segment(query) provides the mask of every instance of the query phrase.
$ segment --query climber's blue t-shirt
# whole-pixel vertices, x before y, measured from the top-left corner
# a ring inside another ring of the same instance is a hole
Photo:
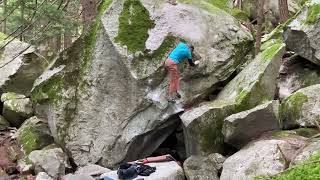
[[[175,62],[176,64],[180,64],[182,62],[187,59],[192,59],[192,55],[190,50],[188,46],[184,43],[180,42],[174,50],[170,53],[169,58]]]

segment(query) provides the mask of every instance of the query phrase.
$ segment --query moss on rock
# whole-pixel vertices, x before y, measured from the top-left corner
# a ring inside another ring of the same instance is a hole
[[[311,24],[315,23],[320,17],[320,4],[314,4],[316,5],[311,5],[311,7],[309,7],[308,11],[307,20],[306,18],[306,23]]]
[[[274,44],[268,48],[265,49],[262,53],[262,60],[264,61],[268,61],[272,59],[281,47],[282,46],[286,46],[282,43],[276,43]],[[275,41],[278,42],[280,41]]]
[[[282,122],[289,121],[294,121],[298,120],[301,116],[302,107],[304,103],[308,101],[308,97],[301,92],[296,92],[284,100],[281,104],[279,110],[279,115],[280,119]]]
[[[119,21],[119,25],[118,36],[114,39],[123,45],[127,46],[127,47],[131,52],[144,51],[145,47],[145,43],[149,36],[148,31],[155,26],[154,22],[150,18],[150,16],[148,11],[139,0],[125,0],[123,7],[122,13],[120,14]]]
[[[46,123],[35,117],[32,117],[24,122],[22,126],[18,129],[17,133],[17,137],[22,146],[23,149],[26,154],[28,154],[34,150],[42,149],[44,147],[52,143],[53,143],[53,137],[50,136],[50,131]]]
[[[309,159],[301,164],[292,167],[283,172],[278,175],[271,177],[256,177],[255,180],[315,180],[320,178],[320,153],[317,153],[309,158]]]

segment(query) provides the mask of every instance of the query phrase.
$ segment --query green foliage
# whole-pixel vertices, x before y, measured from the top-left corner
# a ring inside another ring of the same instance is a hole
[[[3,41],[7,36],[3,33],[0,32],[0,41]]]
[[[316,5],[311,5],[309,8],[307,17],[306,22],[306,23],[311,24],[315,23],[320,17],[320,4],[314,4]]]
[[[21,6],[21,0],[7,0],[7,12],[8,13],[4,14],[4,7],[0,5],[0,11],[1,17],[6,17],[10,12],[14,12],[6,19],[7,25],[6,30],[8,35],[13,32],[20,27],[20,28],[15,35],[18,35],[23,29],[27,28],[23,35],[23,39],[27,42],[36,45],[38,45],[43,42],[47,41],[52,38],[58,37],[64,34],[74,35],[78,33],[78,29],[80,25],[80,19],[78,14],[79,4],[80,4],[79,0],[73,0],[69,1],[68,7],[63,10],[64,4],[60,6],[60,1],[49,1],[43,0],[39,1],[29,0],[23,0],[23,6]],[[44,26],[50,22],[50,27],[43,31]]]
[[[249,15],[247,14],[243,11],[237,8],[233,8],[232,10],[231,8],[231,15],[237,19],[240,20],[248,22],[249,20]]]
[[[126,45],[128,49],[129,50],[133,52],[139,51],[143,51],[145,48],[145,43],[149,36],[148,34],[148,30],[154,27],[154,23],[150,18],[148,10],[143,6],[139,0],[125,0],[122,13],[121,14],[119,18],[119,30],[117,38],[116,36],[116,41],[121,43],[122,45]]]

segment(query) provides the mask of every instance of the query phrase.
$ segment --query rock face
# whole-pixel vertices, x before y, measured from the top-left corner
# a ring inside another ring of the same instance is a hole
[[[320,107],[320,97],[318,93],[320,89],[320,84],[304,88],[294,93],[284,100],[281,105],[279,111],[281,121],[283,122],[284,128],[290,128],[299,126],[306,127],[317,127],[317,123],[319,123]]]
[[[30,152],[35,150],[39,150],[53,143],[53,137],[52,137],[47,123],[44,119],[40,119],[36,117],[32,117],[24,122],[17,132],[17,138],[21,144],[25,154],[29,154]]]
[[[64,145],[70,152],[77,165],[82,165],[98,162],[109,167],[124,161],[133,160],[150,155],[178,125],[178,119],[169,119],[170,116],[182,111],[182,106],[202,97],[215,88],[218,83],[229,78],[239,65],[243,63],[245,54],[251,49],[252,37],[232,16],[212,6],[203,8],[195,1],[191,6],[180,3],[176,7],[162,1],[138,1],[120,0],[113,2],[107,12],[100,18],[104,11],[100,12],[96,23],[88,34],[77,40],[73,46],[62,54],[52,67],[37,80],[32,95],[33,100],[38,103],[37,110],[40,116],[48,117],[50,128],[57,142]],[[200,66],[194,72],[186,68],[181,75],[181,87],[182,101],[174,105],[170,104],[166,101],[167,79],[163,64],[169,52],[176,44],[178,39],[182,39],[195,45],[196,50],[201,58]],[[102,7],[108,7],[107,3]]]
[[[28,157],[32,164],[34,165],[36,173],[43,172],[47,173],[49,176],[55,179],[65,174],[66,165],[68,164],[66,155],[64,153],[61,148],[55,148],[49,149],[51,148],[46,149],[46,148],[42,150],[40,150],[32,151],[29,155]]]
[[[32,104],[29,98],[27,98],[23,95],[16,94],[14,93],[6,93],[1,95],[1,101],[4,103],[3,108],[3,116],[14,126],[19,127],[24,121],[26,119],[32,116],[33,111],[32,110]]]
[[[172,161],[170,162],[152,163],[146,164],[152,167],[156,167],[156,172],[153,173],[149,176],[139,176],[135,179],[143,178],[145,180],[185,180],[185,178],[183,170],[176,162]],[[112,172],[101,175],[101,178],[106,177],[108,177],[114,180],[119,180],[118,178],[117,171],[112,171]]]
[[[185,127],[187,154],[199,154],[202,152],[219,152],[223,151],[222,147],[223,143],[223,136],[221,132],[224,119],[228,116],[235,113],[250,109],[258,105],[267,100],[272,100],[274,97],[276,86],[276,79],[280,66],[280,60],[284,53],[284,48],[283,44],[274,44],[274,45],[266,49],[259,55],[218,94],[217,98],[213,101],[184,113],[181,118]]]
[[[279,133],[276,137],[263,138],[259,140],[250,143],[233,155],[228,158],[223,165],[223,170],[221,175],[220,180],[251,180],[257,176],[271,176],[276,174],[284,170],[288,165],[284,159],[288,159],[288,163],[294,155],[297,150],[304,145],[306,139],[300,136],[296,136],[287,134],[283,134]],[[283,151],[285,158],[282,154],[279,149],[279,147]]]
[[[320,66],[320,41],[319,43],[320,35],[320,15],[319,17],[320,12],[319,8],[320,6],[320,2],[317,0],[311,0],[308,4],[294,20],[289,24],[287,29],[284,33],[284,39],[286,44],[288,48],[303,57]]]
[[[293,56],[289,58],[285,58],[280,70],[279,82],[278,87],[279,85],[279,99],[283,99],[287,97],[296,91],[302,88],[317,84],[320,84],[320,71],[318,66],[311,62],[302,58],[299,56]]]
[[[278,112],[279,102],[277,101],[270,101],[270,102],[260,105],[252,109],[235,114],[232,115],[226,118],[223,125],[222,132],[224,136],[224,140],[235,147],[240,148],[242,147],[255,138],[259,136],[266,131],[277,130],[281,129],[281,127],[278,116]]]
[[[184,163],[183,168],[184,166],[184,171],[187,178],[187,180],[215,180],[219,180],[218,174],[219,170],[221,170],[223,162],[225,161],[225,158],[221,155],[216,153],[214,154],[210,154],[210,155],[206,157],[198,156],[192,156],[187,159]]]
[[[26,95],[30,95],[30,92],[33,86],[34,81],[42,74],[45,68],[48,64],[46,60],[35,52],[35,48],[26,43],[15,40],[7,45],[1,53],[0,51],[0,88],[4,92],[13,92]],[[6,42],[0,40],[0,45]]]

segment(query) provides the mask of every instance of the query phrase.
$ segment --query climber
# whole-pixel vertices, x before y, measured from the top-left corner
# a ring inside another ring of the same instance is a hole
[[[182,63],[183,61],[187,59],[189,63],[190,66],[194,67],[200,62],[196,61],[195,64],[192,60],[192,54],[194,50],[194,46],[185,44],[185,43],[180,42],[176,47],[169,55],[169,56],[165,62],[165,66],[169,73],[170,80],[168,97],[168,101],[174,103],[177,98],[181,98],[181,96],[178,92],[179,88],[179,73],[178,64]]]

